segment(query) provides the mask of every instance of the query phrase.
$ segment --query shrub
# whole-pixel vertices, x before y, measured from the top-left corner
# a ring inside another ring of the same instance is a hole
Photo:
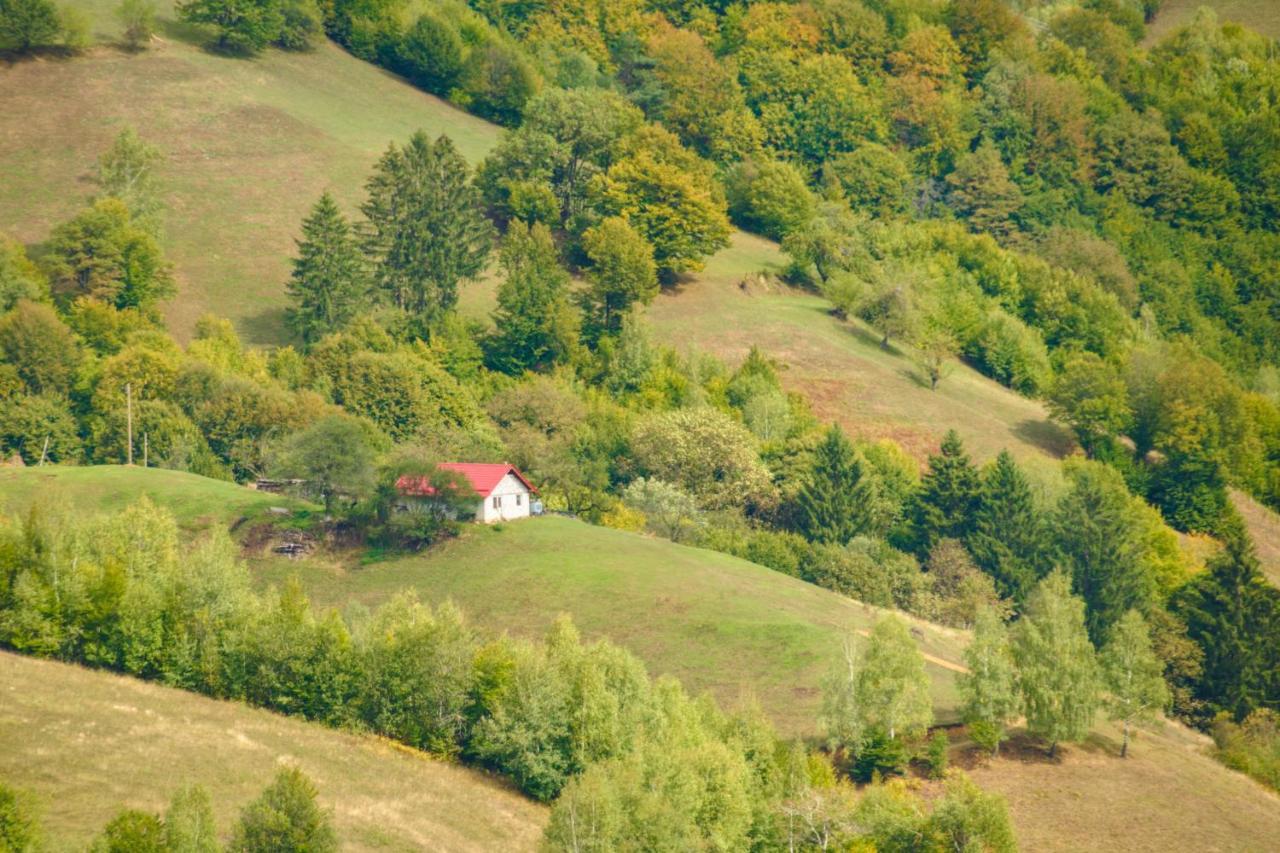
[[[931,778],[940,779],[944,777],[948,766],[948,752],[950,743],[946,732],[938,729],[931,736],[927,744],[925,758]]]
[[[808,187],[805,175],[795,167],[785,162],[772,160],[761,162],[744,160],[733,168],[726,183],[730,214],[738,225],[774,239],[780,239],[797,227],[806,223],[816,212],[816,200]]]
[[[274,43],[287,50],[298,51],[309,51],[323,38],[324,31],[322,13],[315,0],[284,0],[281,4],[281,13],[282,21],[279,33]]]
[[[9,851],[13,853],[33,853],[40,849],[40,833],[33,807],[26,796],[0,782],[0,850]]]
[[[1213,724],[1212,733],[1219,757],[1227,765],[1250,776],[1275,790],[1280,791],[1280,714],[1270,709],[1259,709],[1251,714],[1240,724],[1235,724],[1227,714],[1218,715]]]
[[[328,812],[320,808],[316,801],[317,791],[312,782],[295,766],[281,770],[261,796],[242,811],[229,849],[238,853],[274,853],[285,850],[318,853],[337,851],[339,847]]]
[[[91,847],[93,853],[165,853],[166,849],[164,825],[156,815],[136,810],[124,810],[108,823],[103,832]]]
[[[50,0],[0,0],[0,52],[26,53],[36,48],[52,45],[61,31],[58,9]]]
[[[115,13],[123,28],[123,37],[125,45],[132,50],[141,50],[152,38],[155,30],[156,18],[156,8],[154,0],[123,0]]]

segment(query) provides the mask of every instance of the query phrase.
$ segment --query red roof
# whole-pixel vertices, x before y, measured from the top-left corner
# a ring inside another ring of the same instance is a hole
[[[437,468],[461,473],[469,482],[474,491],[482,498],[488,497],[507,474],[512,474],[532,492],[536,493],[536,489],[515,467],[505,463],[440,463]],[[413,482],[414,478],[402,477],[397,482],[397,488],[402,492],[408,494],[430,494],[430,487],[425,487],[421,480]]]

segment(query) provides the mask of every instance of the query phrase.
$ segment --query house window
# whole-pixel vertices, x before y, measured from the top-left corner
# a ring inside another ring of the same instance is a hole
[[[522,496],[519,494],[515,494],[515,503],[517,507],[522,505]]]
[[[492,504],[493,508],[500,508],[501,504],[501,496],[494,496],[492,499]]]

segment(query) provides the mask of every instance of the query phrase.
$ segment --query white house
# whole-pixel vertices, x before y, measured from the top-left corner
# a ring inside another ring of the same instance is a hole
[[[465,477],[479,497],[475,512],[475,520],[482,523],[492,523],[526,518],[532,514],[536,501],[536,490],[515,467],[505,463],[439,463],[438,468],[459,473]],[[404,495],[415,497],[424,496],[423,487],[420,483],[411,482],[406,478],[397,484]]]

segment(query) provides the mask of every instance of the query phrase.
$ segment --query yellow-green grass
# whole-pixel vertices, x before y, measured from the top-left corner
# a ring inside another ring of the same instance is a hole
[[[1022,851],[1147,851],[1154,853],[1173,851],[1274,851],[1280,838],[1280,797],[1242,774],[1229,770],[1210,756],[1210,739],[1175,723],[1162,723],[1138,733],[1125,760],[1118,757],[1120,733],[1112,724],[1100,724],[1084,745],[1065,747],[1058,761],[1050,762],[1041,744],[1028,746],[1020,738],[1005,747],[1000,758],[963,761],[973,780],[983,788],[1005,796]]]
[[[227,841],[239,810],[260,793],[281,765],[297,765],[318,785],[320,804],[331,811],[343,850],[534,850],[547,814],[544,809],[484,774],[440,761],[380,739],[335,730],[262,711],[116,675],[0,652],[0,781],[32,793],[37,802],[50,851],[81,850],[122,807],[161,812],[180,785],[198,782],[211,793],[218,830]]]
[[[643,658],[651,673],[675,675],[693,693],[709,691],[727,707],[753,696],[786,734],[817,735],[821,680],[841,657],[843,639],[852,631],[865,631],[879,615],[876,609],[758,565],[715,552],[557,517],[544,517],[490,528],[468,527],[462,537],[428,553],[355,567],[321,559],[293,562],[278,559],[254,561],[262,582],[279,582],[296,573],[317,603],[342,607],[356,602],[370,607],[405,589],[414,589],[427,602],[455,601],[478,627],[519,636],[541,636],[559,614],[568,613],[587,638],[608,638]],[[965,634],[916,620],[909,620],[933,681],[936,712],[941,720],[955,720],[954,666],[960,661]]]
[[[1232,499],[1236,508],[1240,513],[1255,544],[1263,573],[1274,584],[1280,587],[1280,515],[1238,490],[1233,490]]]
[[[171,327],[181,338],[189,335],[195,321],[207,311],[231,318],[250,343],[276,343],[284,339],[285,284],[300,222],[321,192],[328,189],[351,211],[363,200],[362,186],[373,163],[391,140],[402,142],[418,128],[434,135],[447,132],[467,157],[478,161],[496,140],[499,129],[421,91],[326,42],[307,54],[269,50],[252,59],[227,58],[204,50],[194,29],[173,22],[172,3],[163,3],[159,37],[146,52],[131,54],[105,43],[76,58],[39,58],[0,66],[0,102],[5,105],[4,131],[0,138],[0,231],[31,244],[45,239],[52,226],[76,213],[94,189],[89,179],[96,158],[122,128],[130,125],[167,155],[163,175],[167,205],[164,245],[175,266],[180,291],[165,310]],[[93,15],[97,37],[110,42],[119,30],[110,15],[115,0],[80,0]]]
[[[1050,460],[1074,447],[1069,432],[1051,421],[1042,405],[1017,394],[957,363],[935,392],[922,379],[906,347],[880,348],[878,335],[860,323],[839,320],[830,313],[831,304],[817,295],[787,288],[770,277],[756,274],[780,271],[785,259],[774,242],[737,232],[730,248],[714,256],[702,273],[658,298],[648,315],[658,337],[681,349],[693,345],[737,363],[754,344],[780,363],[784,386],[804,393],[820,417],[840,422],[850,433],[872,439],[891,436],[919,459],[936,447],[946,430],[956,428],[979,460],[986,460],[1005,448],[1052,478],[1057,472]]]
[[[235,484],[184,472],[136,466],[106,465],[102,466],[49,466],[18,468],[0,468],[0,513],[24,514],[34,502],[41,501],[82,513],[101,514],[118,512],[144,496],[171,511],[181,526],[190,533],[215,525],[230,526],[240,519],[262,515],[275,506],[295,511],[313,509],[310,505],[292,498],[257,491]]]
[[[1178,28],[1194,20],[1197,11],[1203,6],[1215,10],[1219,23],[1236,22],[1273,38],[1280,38],[1280,4],[1272,0],[1166,0],[1148,30],[1147,42],[1152,43]]]

